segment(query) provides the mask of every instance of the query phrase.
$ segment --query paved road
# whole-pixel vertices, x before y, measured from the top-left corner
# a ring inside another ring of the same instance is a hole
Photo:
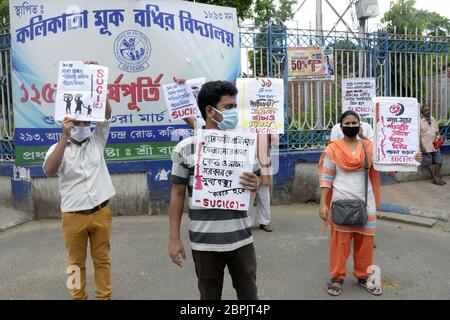
[[[316,214],[318,206],[310,205],[272,207],[274,232],[267,233],[259,229],[254,230],[255,243],[258,262],[258,279],[259,295],[261,299],[334,299],[325,293],[325,286],[328,276],[328,234],[320,234],[320,221]],[[169,262],[167,251],[168,216],[142,216],[138,217],[118,217],[113,219],[112,254],[113,299],[199,299],[194,268],[190,252],[182,269]],[[428,229],[380,220],[376,241],[377,245],[374,263],[380,266],[383,274],[384,294],[380,299],[450,299],[450,233],[445,233],[437,229]],[[65,286],[66,255],[58,221],[35,221],[0,233],[0,299],[70,299],[69,294]],[[336,299],[377,299],[357,286],[351,274],[351,261],[348,266],[349,271],[343,294]],[[223,299],[236,299],[227,272]],[[89,293],[91,300],[94,296],[91,261],[89,261],[88,271]],[[187,215],[183,217],[183,234],[187,248]]]

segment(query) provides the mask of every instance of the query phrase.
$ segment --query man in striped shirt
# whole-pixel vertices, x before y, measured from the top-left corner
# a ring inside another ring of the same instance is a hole
[[[193,206],[189,200],[189,211],[190,223],[189,232],[193,256],[200,294],[202,300],[221,300],[225,265],[228,267],[238,299],[257,300],[256,271],[256,258],[252,235],[250,230],[251,226],[247,211],[215,209],[206,209]],[[172,155],[172,186],[169,212],[170,228],[169,254],[172,261],[182,267],[182,259],[185,259],[185,250],[180,238],[180,227],[187,186],[190,199],[192,195],[192,188],[194,179],[195,149],[195,136],[182,140],[174,149]],[[203,84],[198,96],[198,104],[203,118],[206,122],[206,129],[233,130],[237,124],[236,98],[237,90],[235,86],[229,82],[223,81],[214,81]],[[251,191],[259,190],[259,177],[254,173],[246,172],[240,177],[243,187]]]

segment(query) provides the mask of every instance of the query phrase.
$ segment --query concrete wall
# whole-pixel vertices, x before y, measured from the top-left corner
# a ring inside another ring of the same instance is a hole
[[[111,203],[114,209],[112,213],[116,216],[129,216],[150,214],[149,205],[149,198],[146,173],[130,173],[128,174],[115,174],[111,175],[112,181],[116,192],[116,196],[112,198]],[[58,177],[40,177],[32,179],[32,190],[35,214],[35,219],[48,219],[59,218],[60,214],[60,196],[58,186]]]
[[[295,166],[295,173],[292,191],[292,203],[304,203],[310,201],[320,202],[320,193],[319,180],[317,172],[317,163],[297,163]],[[381,174],[381,184],[390,184],[411,181],[431,179],[431,177],[427,169],[423,167],[419,167],[418,172],[398,172],[392,177],[391,177],[384,173]],[[443,154],[443,166],[441,172],[443,176],[450,176],[450,154]]]
[[[318,175],[317,167],[317,163],[300,163],[295,166],[295,174],[293,186],[293,203],[304,203],[312,201],[320,202],[320,191]]]
[[[111,201],[113,209],[114,215],[123,216],[129,216],[151,214],[149,202],[149,193],[147,183],[147,178],[145,173],[131,173],[129,174],[119,174],[111,176],[114,187],[116,191],[116,195]]]
[[[11,178],[6,176],[0,176],[0,206],[8,207],[12,207],[12,199],[11,182]]]
[[[46,178],[38,177],[32,179],[32,193],[34,208],[35,218],[38,219],[59,218],[61,213],[60,212],[60,198],[58,186],[58,177],[50,177]]]

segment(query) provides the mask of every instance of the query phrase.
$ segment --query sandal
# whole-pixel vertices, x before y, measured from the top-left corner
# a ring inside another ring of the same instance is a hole
[[[434,179],[432,181],[433,184],[441,186],[445,184],[446,183],[442,183],[442,180]]]
[[[342,293],[344,280],[342,279],[330,279],[328,283],[327,284],[328,288],[327,289],[327,293],[333,296],[337,296],[341,294]]]
[[[259,228],[267,232],[272,232],[273,230],[273,226],[272,228],[271,224],[267,224],[267,225],[260,224],[260,227]]]
[[[378,296],[382,294],[382,288],[373,283],[368,283],[368,278],[361,278],[363,279],[358,279],[358,283],[361,287],[365,288],[368,292],[374,295]]]

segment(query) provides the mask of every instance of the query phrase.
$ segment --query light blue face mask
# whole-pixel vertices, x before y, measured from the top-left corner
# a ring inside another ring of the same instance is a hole
[[[232,130],[236,128],[238,121],[238,113],[236,109],[236,108],[231,109],[227,109],[221,112],[215,108],[213,108],[215,111],[221,114],[223,118],[221,122],[216,121],[214,118],[211,118],[218,126],[219,129],[223,131],[228,130]]]

